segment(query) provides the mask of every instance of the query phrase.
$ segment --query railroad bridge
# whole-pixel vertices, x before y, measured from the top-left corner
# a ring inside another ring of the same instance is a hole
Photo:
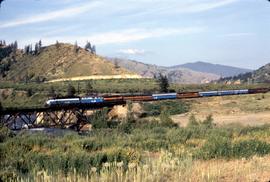
[[[24,109],[6,109],[0,112],[0,119],[2,124],[13,130],[19,130],[25,128],[49,127],[62,128],[67,128],[72,127],[73,129],[80,130],[87,122],[86,111],[91,110],[95,110],[100,109],[106,107],[110,109],[111,108],[116,105],[125,105],[129,101],[135,101],[133,102],[141,101],[145,102],[150,101],[155,101],[173,99],[182,99],[191,98],[210,97],[236,95],[251,94],[266,93],[270,91],[270,88],[259,88],[255,89],[233,90],[212,91],[202,92],[193,92],[171,93],[162,94],[142,95],[121,95],[105,97],[102,100],[102,102],[93,102],[85,103],[77,102],[80,104],[64,105],[52,105],[49,107],[40,108]]]
[[[0,112],[0,116],[1,124],[2,124],[13,130],[17,130],[35,128],[45,127],[50,128],[71,128],[76,130],[80,130],[86,123],[88,123],[86,115],[87,115],[87,111],[91,110],[95,111],[101,109],[105,107],[109,108],[109,111],[113,106],[120,105],[124,105],[127,103],[123,101],[118,102],[102,103],[95,103],[84,105],[65,106],[59,107],[45,107],[41,108],[13,109],[6,109]]]

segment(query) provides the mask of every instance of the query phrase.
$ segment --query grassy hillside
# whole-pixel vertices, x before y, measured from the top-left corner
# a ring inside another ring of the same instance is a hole
[[[120,59],[110,59],[112,62],[117,64],[120,66],[138,74],[139,74],[144,77],[149,77],[151,78],[160,73],[167,75],[168,78],[170,82],[177,83],[206,83],[210,81],[219,79],[219,75],[214,74],[210,73],[205,73],[197,71],[194,71],[190,69],[181,67],[166,67],[142,63],[137,61]]]
[[[112,75],[129,74],[133,74],[133,73],[124,69],[117,67],[113,64],[107,61],[103,58],[97,55],[91,53],[86,50],[78,47],[77,50],[74,45],[68,44],[61,44],[56,45],[52,45],[47,47],[42,47],[38,54],[29,54],[17,53],[4,77],[2,77],[2,80],[12,80],[16,81],[29,80],[49,80],[63,78],[67,78],[84,76],[99,75]],[[5,57],[1,62],[5,62],[10,57]]]
[[[262,67],[254,72],[253,73],[252,78],[255,82],[270,83],[270,63]]]
[[[219,82],[223,83],[224,82],[234,82],[249,83],[270,83],[270,63],[262,67],[257,70],[243,74],[237,75],[239,76],[230,77],[226,77],[219,80]]]

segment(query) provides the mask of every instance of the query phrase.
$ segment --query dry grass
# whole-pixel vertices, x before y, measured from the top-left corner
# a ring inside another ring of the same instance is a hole
[[[258,125],[262,125],[270,122],[270,93],[265,94],[245,95],[234,96],[215,97],[196,99],[192,100],[193,104],[192,105],[189,113],[180,115],[173,116],[173,120],[178,123],[182,126],[187,126],[185,125],[188,123],[189,117],[193,114],[197,116],[195,117],[201,120],[205,119],[208,115],[212,115],[216,124],[220,125],[224,125],[234,123],[239,123],[243,125],[249,125],[253,126]]]
[[[173,181],[171,182],[185,181],[241,181],[245,182],[250,181],[270,181],[270,156],[262,157],[254,157],[250,159],[230,160],[229,161],[223,160],[199,161],[194,161],[190,158],[178,159],[180,158],[172,158],[172,154],[164,152],[162,152],[158,158],[151,158],[143,164],[139,165],[132,163],[128,165],[128,169],[125,171],[121,162],[115,163],[105,163],[99,173],[95,167],[89,169],[88,174],[78,174],[75,170],[73,174],[66,175],[60,174],[51,176],[45,171],[36,172],[32,178],[24,179],[17,179],[20,181],[26,181],[30,180],[37,181],[64,181],[68,182],[75,181],[81,181],[86,182],[90,181],[97,182],[113,182],[144,181],[148,182],[157,181]]]
[[[43,77],[48,80],[64,78],[81,77],[85,76],[98,75],[111,75],[134,74],[129,71],[122,68],[116,68],[113,63],[109,62],[104,58],[97,55],[92,54],[85,50],[80,48],[76,53],[73,45],[60,43],[58,47],[55,45],[44,47],[38,55],[25,55],[17,58],[17,62],[12,65],[6,77],[7,80],[12,80],[19,81],[23,80],[27,76],[33,80],[37,77]]]

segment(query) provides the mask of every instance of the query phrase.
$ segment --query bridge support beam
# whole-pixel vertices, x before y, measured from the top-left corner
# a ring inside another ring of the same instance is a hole
[[[35,128],[43,127],[54,128],[71,128],[76,130],[80,130],[81,126],[82,127],[88,122],[85,113],[86,113],[86,109],[74,108],[70,109],[64,109],[56,111],[52,110],[35,112],[14,112],[9,114],[1,115],[1,123],[13,130],[17,130]]]

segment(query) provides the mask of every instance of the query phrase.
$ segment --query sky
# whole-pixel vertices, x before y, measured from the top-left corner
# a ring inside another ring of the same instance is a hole
[[[270,62],[270,3],[266,0],[5,0],[2,4],[0,10],[0,40],[6,40],[6,42],[12,42],[16,40],[21,48],[28,44],[42,40],[43,45],[53,45],[56,41],[75,44],[76,40],[82,48],[88,40],[97,47],[97,54],[104,56],[131,59],[147,63],[165,66],[179,65],[189,62],[203,61],[217,64],[221,64],[246,68],[256,69]]]

